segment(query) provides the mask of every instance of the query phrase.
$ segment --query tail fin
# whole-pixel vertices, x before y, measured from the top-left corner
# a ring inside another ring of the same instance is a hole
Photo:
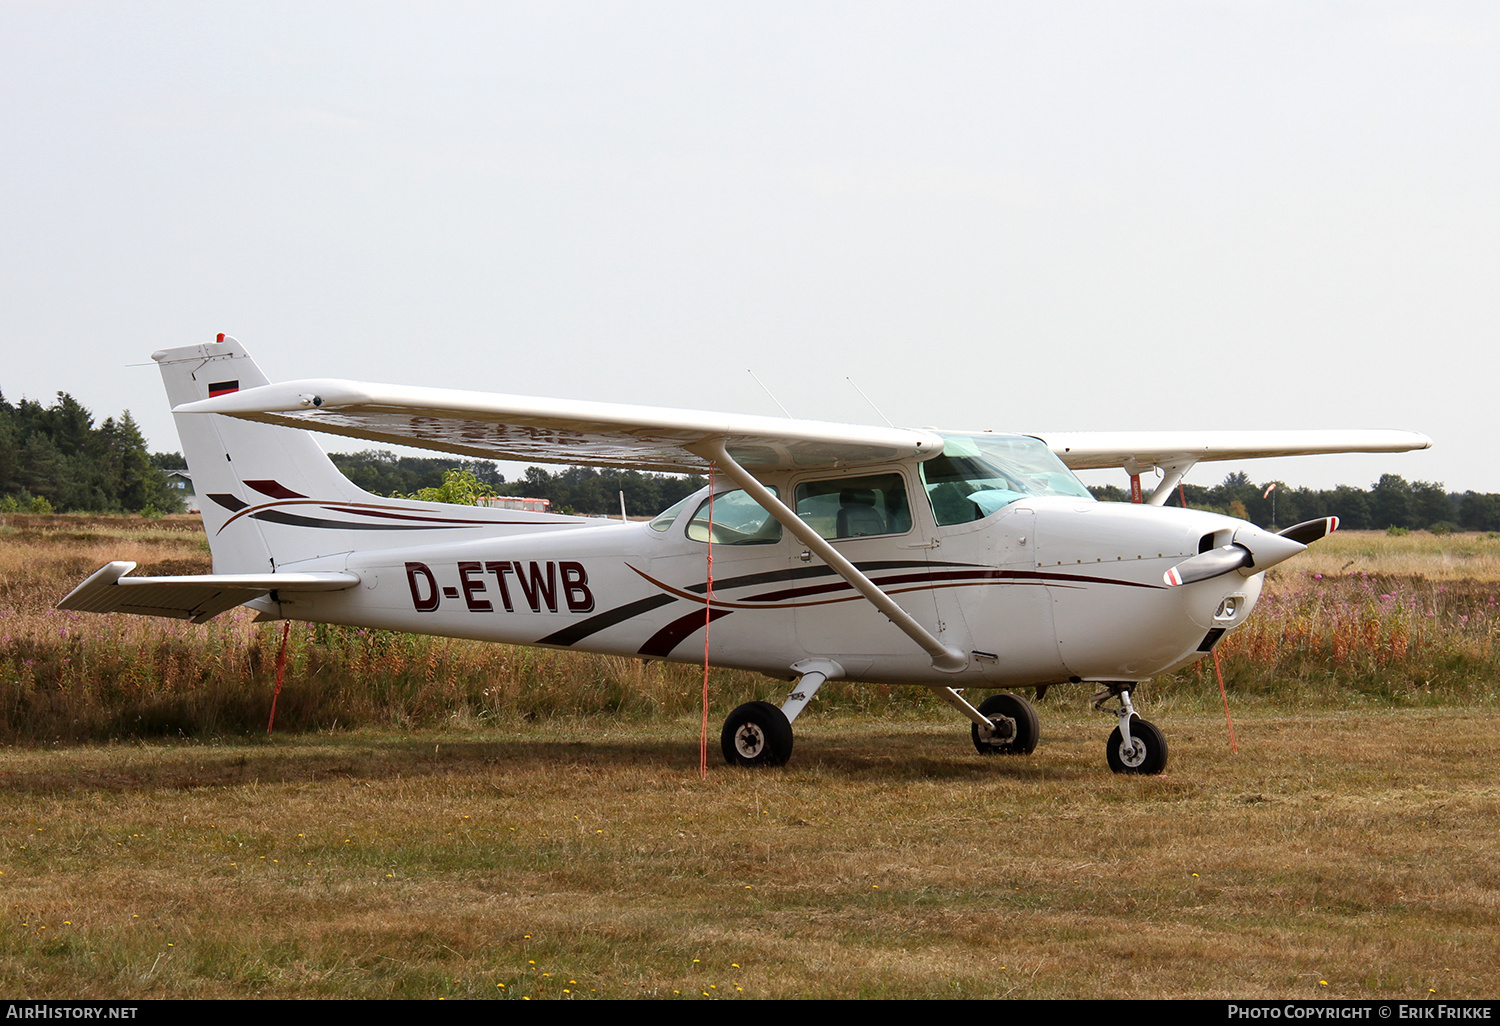
[[[173,414],[211,545],[216,573],[263,573],[312,553],[278,552],[266,534],[267,522],[247,517],[225,530],[237,513],[267,500],[314,497],[327,500],[361,501],[373,498],[344,478],[308,432],[246,422],[220,415]],[[171,407],[270,382],[236,339],[221,336],[219,342],[158,351],[152,354],[160,368]]]
[[[173,412],[211,546],[215,574],[262,574],[289,569],[313,559],[320,562],[306,569],[324,570],[334,557],[359,549],[391,548],[451,541],[471,534],[551,529],[588,522],[565,516],[387,499],[364,491],[342,475],[309,432],[214,414]],[[236,339],[220,336],[221,341],[155,352],[172,408],[221,394],[270,383]]]

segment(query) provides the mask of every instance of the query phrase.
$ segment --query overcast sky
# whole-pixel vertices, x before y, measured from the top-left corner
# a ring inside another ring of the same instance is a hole
[[[1246,465],[1255,480],[1367,486],[1382,473],[1500,493],[1493,406],[1500,300],[1500,4],[1260,2],[710,3],[61,3],[0,0],[0,388],[11,401],[69,391],[100,418],[129,408],[157,450],[179,449],[150,351],[235,334],[273,379],[322,376],[779,415],[751,369],[796,417],[881,423],[848,376],[897,424],[1004,430],[1394,427],[1429,433],[1437,448],[1403,456],[1313,457]],[[1227,468],[1207,464],[1187,480],[1213,485]]]

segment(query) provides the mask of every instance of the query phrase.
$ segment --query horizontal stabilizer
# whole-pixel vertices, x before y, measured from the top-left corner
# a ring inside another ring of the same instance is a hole
[[[114,561],[102,567],[60,601],[56,608],[99,613],[118,612],[169,617],[202,623],[231,608],[274,592],[283,593],[339,591],[356,586],[360,579],[356,574],[342,571],[267,574],[192,575],[165,577],[127,577],[137,564],[129,561]]]

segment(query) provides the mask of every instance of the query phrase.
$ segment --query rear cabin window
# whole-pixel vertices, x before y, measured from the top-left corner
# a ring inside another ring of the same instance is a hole
[[[679,501],[653,518],[648,525],[652,530],[659,532],[665,532],[669,529],[686,506],[691,495]]]
[[[823,538],[833,540],[880,535],[907,533],[911,528],[911,517],[904,480],[898,473],[802,483],[796,487],[795,496],[797,514]]]
[[[781,524],[743,490],[736,489],[712,496],[712,526],[710,535],[710,499],[703,500],[687,527],[687,536],[690,540],[718,545],[745,545],[770,544],[780,541],[782,534]],[[776,488],[769,489],[776,495]]]

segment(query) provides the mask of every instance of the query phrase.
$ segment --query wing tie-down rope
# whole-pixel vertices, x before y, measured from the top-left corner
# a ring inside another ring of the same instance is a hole
[[[291,620],[284,621],[283,634],[277,659],[275,681],[267,731],[268,735],[272,733],[274,726],[274,720],[277,700],[282,688],[283,674]]]
[[[1213,653],[1214,664],[1223,702],[1232,752],[1237,754],[1238,750],[1237,744],[1230,715],[1230,710],[1217,647],[1215,647]]]
[[[711,611],[713,576],[713,517],[715,474],[715,465],[710,462],[709,471],[708,538],[706,552],[707,578],[705,609],[705,630],[702,688],[702,715],[700,731],[700,779],[706,779],[707,771],[709,698],[709,632],[712,619]]]

